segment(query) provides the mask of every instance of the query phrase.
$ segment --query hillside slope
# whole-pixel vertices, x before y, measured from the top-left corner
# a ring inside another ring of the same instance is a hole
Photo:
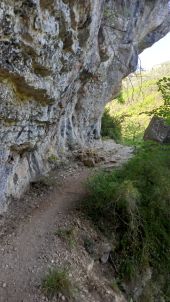
[[[114,100],[106,106],[110,111],[110,115],[122,120],[122,138],[124,143],[132,144],[136,144],[140,142],[143,137],[144,131],[148,125],[152,115],[151,116],[146,113],[151,111],[157,108],[163,104],[163,100],[161,94],[158,90],[157,81],[161,78],[165,76],[170,76],[170,62],[167,62],[152,69],[151,71],[132,74],[123,81],[122,91],[123,103],[120,104],[119,100]]]

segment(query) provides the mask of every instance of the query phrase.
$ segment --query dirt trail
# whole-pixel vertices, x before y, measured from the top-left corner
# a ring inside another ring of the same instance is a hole
[[[69,208],[73,207],[73,203],[85,194],[85,189],[83,184],[89,173],[88,169],[84,169],[80,172],[78,172],[74,175],[70,175],[64,179],[62,186],[53,188],[51,192],[49,191],[39,198],[37,198],[37,202],[38,208],[34,208],[30,216],[21,220],[18,216],[18,225],[12,234],[10,229],[10,232],[4,239],[0,245],[0,262],[1,266],[0,271],[0,302],[30,302],[37,301],[35,293],[39,284],[37,284],[37,280],[43,276],[42,272],[47,264],[43,256],[48,254],[47,250],[50,250],[51,234],[53,234],[56,228],[56,220],[58,216],[67,214]],[[11,218],[7,218],[6,224],[10,219]]]
[[[80,246],[80,252],[67,251],[67,246],[57,238],[54,234],[57,227],[71,224],[74,219],[74,214],[70,217],[70,213],[79,200],[83,197],[86,192],[84,182],[93,170],[88,168],[75,166],[63,172],[62,169],[54,173],[53,178],[54,182],[52,187],[35,187],[22,198],[24,199],[12,203],[7,214],[0,216],[0,240],[0,302],[34,302],[49,301],[42,294],[40,287],[42,278],[51,266],[55,265],[60,266],[65,259],[76,263],[83,261],[81,269],[78,264],[75,273],[75,279],[81,279],[80,273],[84,274],[84,267],[88,266],[88,262],[92,261]],[[103,301],[95,295],[91,294],[89,300],[82,295],[81,299],[75,301],[87,301],[94,302]],[[127,151],[127,159],[130,155],[131,151]],[[105,301],[117,301],[109,298]]]

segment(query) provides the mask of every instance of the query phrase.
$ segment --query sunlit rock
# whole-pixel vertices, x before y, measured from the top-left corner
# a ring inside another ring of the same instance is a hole
[[[0,149],[0,200],[1,210],[5,209],[10,198],[17,198],[24,192],[30,181],[49,170],[49,163],[48,158],[53,155],[59,158],[71,150],[92,144],[94,140],[100,138],[101,117],[105,104],[118,94],[121,86],[121,80],[136,69],[139,53],[144,49],[163,37],[170,29],[170,20],[168,10],[168,1],[147,1],[79,0],[16,0],[1,0],[0,5],[0,135],[1,142]]]
[[[144,136],[144,140],[148,140],[155,141],[161,143],[167,144],[169,143],[170,145],[170,126],[166,124],[165,120],[162,118],[155,116],[151,119],[151,120],[146,130],[145,131]]]

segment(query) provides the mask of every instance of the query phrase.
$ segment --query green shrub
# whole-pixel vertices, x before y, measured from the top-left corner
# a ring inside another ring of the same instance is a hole
[[[162,276],[163,282],[161,286],[164,290],[165,297],[170,287],[166,283],[170,269],[169,253],[170,251],[170,152],[170,147],[147,143],[137,153],[130,161],[121,168],[110,173],[106,172],[101,172],[89,180],[88,185],[90,196],[84,203],[84,209],[88,215],[100,229],[108,236],[116,238],[116,247],[114,251],[114,261],[118,278],[124,280],[128,279],[132,280],[138,275],[143,273],[150,266],[153,271],[153,277]]]
[[[163,78],[157,81],[158,89],[160,91],[161,91],[164,102],[164,105],[170,105],[170,77],[163,77]]]
[[[164,106],[161,106],[158,111],[158,114],[163,117],[164,117],[168,124],[170,124],[170,77],[164,77],[157,82],[159,92],[160,91],[161,91],[164,102]]]
[[[164,102],[164,104],[153,110],[149,112],[148,111],[148,115],[156,115],[164,118],[164,120],[168,123],[166,124],[170,124],[170,77],[163,77],[163,78],[157,81],[158,91],[160,91],[162,93],[162,97]]]
[[[42,288],[44,293],[49,297],[53,297],[53,296],[58,294],[62,294],[67,297],[72,297],[72,288],[71,283],[68,277],[68,274],[66,270],[62,270],[55,269],[51,270],[50,270],[46,277],[44,279],[42,283]]]
[[[107,137],[113,139],[117,142],[119,142],[121,139],[121,123],[119,119],[114,117],[110,115],[109,111],[110,110],[106,108],[103,115],[102,119],[101,132],[102,137]]]

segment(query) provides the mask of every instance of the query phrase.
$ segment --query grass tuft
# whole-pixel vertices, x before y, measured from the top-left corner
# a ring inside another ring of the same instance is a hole
[[[68,277],[68,272],[65,270],[51,269],[44,279],[42,283],[42,288],[45,295],[51,298],[56,295],[59,294],[63,294],[65,297],[70,298],[72,297],[72,288],[71,283]]]
[[[56,235],[62,239],[63,239],[68,243],[69,247],[74,247],[76,242],[75,241],[74,230],[75,229],[71,228],[66,229],[60,228],[55,232],[55,236]]]

